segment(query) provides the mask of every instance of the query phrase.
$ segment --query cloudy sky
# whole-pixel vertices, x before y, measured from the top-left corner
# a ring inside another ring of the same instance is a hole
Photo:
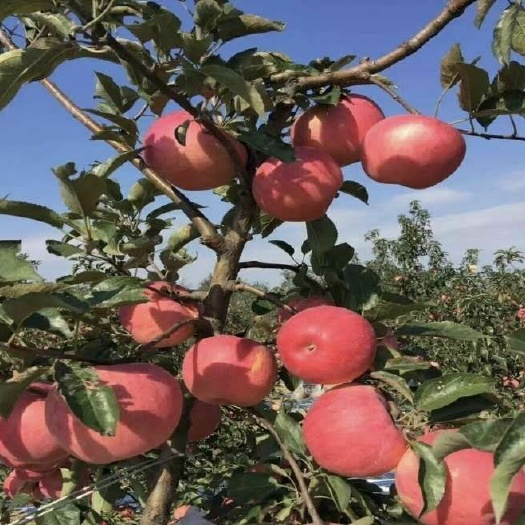
[[[467,156],[460,169],[448,180],[436,187],[420,192],[400,187],[381,185],[367,179],[358,164],[344,169],[345,178],[366,184],[370,195],[370,206],[341,194],[329,214],[339,228],[339,241],[345,241],[356,247],[361,258],[365,260],[371,251],[362,238],[366,231],[377,227],[387,238],[397,234],[397,216],[407,211],[409,202],[417,198],[431,212],[434,232],[452,258],[458,260],[467,248],[480,248],[484,261],[490,261],[494,250],[514,246],[525,252],[525,176],[524,159],[525,143],[467,138]],[[236,2],[242,9],[286,22],[287,30],[283,33],[258,36],[244,42],[243,47],[285,51],[300,63],[321,56],[337,57],[347,54],[378,57],[412,35],[441,9],[445,2],[434,0],[423,2],[417,0],[362,2],[287,0],[277,2],[249,1]],[[24,88],[15,101],[0,113],[0,154],[3,164],[0,180],[0,197],[34,202],[62,210],[58,187],[50,168],[72,160],[80,167],[86,167],[95,160],[104,160],[114,154],[104,143],[89,141],[89,134],[61,108],[38,83]],[[473,11],[451,25],[422,51],[386,73],[396,84],[404,97],[425,114],[433,115],[439,93],[439,60],[453,43],[461,40],[467,60],[481,54],[480,64],[493,73],[498,67],[490,52],[490,18],[485,29],[479,31],[473,26]],[[51,279],[67,272],[69,263],[45,252],[45,239],[58,238],[57,232],[46,226],[21,219],[0,216],[0,239],[22,239],[23,250],[42,262],[41,273]],[[82,107],[93,107],[94,71],[115,73],[108,65],[84,61],[64,65],[52,77]],[[184,280],[196,285],[212,268],[213,256],[196,243],[191,249],[200,262],[183,272]],[[264,240],[257,240],[246,250],[245,259],[256,259],[274,262],[286,261],[287,256]],[[278,229],[271,238],[286,240],[299,249],[306,232],[303,224],[289,224]],[[402,109],[375,87],[359,87],[354,91],[374,97],[388,116],[402,113]],[[464,118],[455,101],[455,93],[450,93],[438,115],[447,122],[457,122]],[[219,218],[224,209],[208,192],[191,193],[191,198],[207,207],[212,218]],[[125,167],[116,176],[126,189],[140,176],[130,167]],[[249,272],[246,277],[274,282],[279,277],[267,271]],[[494,126],[490,131],[506,133],[510,131],[508,121]],[[240,44],[233,43],[223,48],[226,56],[241,50]],[[176,216],[178,224],[184,224],[183,216]]]

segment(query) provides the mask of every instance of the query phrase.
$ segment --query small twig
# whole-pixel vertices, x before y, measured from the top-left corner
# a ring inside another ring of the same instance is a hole
[[[239,263],[239,270],[246,269],[254,268],[265,269],[276,269],[287,270],[292,271],[296,273],[301,270],[301,265],[293,265],[278,263],[272,263],[257,261],[244,261]]]
[[[282,301],[270,292],[267,292],[252,285],[245,283],[235,281],[230,283],[227,287],[228,290],[240,292],[245,291],[264,299],[274,304],[284,310],[292,314],[299,313],[296,309],[288,305]]]
[[[112,8],[115,3],[116,0],[110,0],[108,4],[105,9],[104,9],[95,17],[90,21],[85,24],[81,29],[82,32],[86,32],[86,31],[100,22],[109,12]]]
[[[421,112],[416,109],[400,96],[396,91],[376,77],[372,76],[370,78],[370,83],[377,86],[383,90],[394,100],[399,104],[408,112],[412,114],[421,114]]]
[[[259,415],[252,409],[248,409],[250,412],[256,419],[260,426],[266,429],[274,438],[277,442],[282,452],[283,456],[288,462],[293,473],[297,481],[301,495],[312,520],[312,525],[326,525],[319,515],[308,490],[304,476],[297,462],[292,454],[283,442],[274,426],[270,422]]]
[[[514,137],[518,135],[518,132],[516,123],[512,114],[509,114],[509,118],[512,126],[513,132],[512,134]]]
[[[190,324],[194,324],[209,328],[209,324],[206,320],[199,318],[188,318],[176,323],[162,333],[150,342],[140,347],[139,353],[142,355],[154,349],[159,342],[167,338],[181,328]]]
[[[477,132],[475,131],[456,128],[459,132],[465,135],[483,138],[488,140],[492,139],[511,140],[521,141],[525,141],[525,136],[520,136],[512,134],[506,134],[508,135],[500,134],[494,134]]]

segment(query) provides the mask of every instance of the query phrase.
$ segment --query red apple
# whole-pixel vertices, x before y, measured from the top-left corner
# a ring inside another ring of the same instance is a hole
[[[375,124],[386,117],[379,106],[373,100],[361,95],[351,94],[343,97],[336,106],[321,104],[309,109],[296,120],[291,130],[292,144],[296,146],[305,146],[316,147],[327,153],[342,167],[359,161],[361,157],[361,149],[364,138],[369,129]]]
[[[494,472],[494,460],[493,453],[472,449],[463,449],[446,456],[444,460],[447,471],[447,479],[445,493],[437,508],[418,518],[423,525],[496,525],[489,491],[490,481]],[[423,507],[423,499],[418,480],[419,457],[409,448],[399,463],[395,475],[395,482],[398,494],[402,504],[412,515],[418,516]],[[500,525],[510,525],[525,509],[525,473],[522,469],[514,478],[508,502],[508,509]],[[454,431],[438,430],[422,436],[419,441],[431,445],[440,434]]]
[[[375,181],[388,184],[396,184],[415,189],[424,189],[442,182],[458,169],[464,158],[466,151],[466,143],[461,133],[451,126],[433,117],[409,114],[386,118],[373,126],[366,135],[363,144],[362,163],[365,173]]]
[[[376,335],[372,326],[363,316],[344,308],[335,306],[315,306],[302,311],[291,317],[278,331],[276,345],[284,367],[299,378],[311,383],[334,384],[352,381],[367,371],[373,363],[376,352]]]
[[[73,413],[56,388],[51,392],[46,401],[45,413],[47,426],[56,439],[71,455],[88,463],[99,465],[107,464],[139,455],[158,447],[168,439],[178,425],[182,413],[183,397],[181,388],[177,380],[165,370],[157,365],[145,363],[94,366],[102,383],[113,388],[120,408],[120,418],[117,424],[115,436],[104,436],[83,424]]]
[[[26,390],[18,399],[8,419],[0,418],[0,459],[6,464],[13,467],[28,468],[42,466],[46,469],[66,458],[68,454],[61,446],[46,426],[45,417],[45,395]]]
[[[188,433],[188,441],[193,442],[200,441],[205,439],[215,432],[220,423],[221,417],[221,407],[218,405],[206,403],[196,399],[194,402],[190,412],[190,427]]]
[[[177,187],[186,190],[207,190],[230,183],[236,174],[235,164],[224,145],[190,115],[184,111],[175,111],[162,116],[153,123],[146,132],[143,143],[146,148],[143,154],[145,162],[165,180]],[[221,131],[235,149],[245,165],[247,161],[247,152],[243,145],[232,136],[223,131]],[[190,122],[187,128],[183,145],[176,139],[176,133],[186,121]]]
[[[218,335],[203,339],[190,348],[184,358],[182,369],[182,377],[187,388],[196,398],[204,402],[217,405],[228,404],[233,404],[241,406],[251,406],[259,403],[269,394],[277,378],[277,365],[274,355],[263,345],[250,339],[227,335]]]
[[[259,207],[269,215],[279,220],[295,222],[318,220],[325,214],[340,188],[343,182],[343,176],[341,170],[328,154],[314,148],[298,147],[295,150],[296,161],[287,163],[272,157],[259,166],[253,179],[252,189],[254,198]]]
[[[188,290],[180,286],[161,281],[150,284],[148,289],[144,289],[144,294],[149,300],[148,302],[125,306],[119,309],[119,320],[123,327],[130,332],[135,341],[140,344],[148,344],[176,324],[188,319],[195,319],[199,317],[199,309],[193,304],[186,302],[179,301],[174,297],[169,297],[149,289],[173,291],[181,295],[189,294]],[[194,335],[195,325],[191,323],[179,328],[169,336],[159,341],[154,347],[161,348],[168,347],[180,344]]]
[[[333,305],[332,300],[327,297],[315,295],[309,297],[297,296],[290,299],[286,302],[287,305],[293,308],[298,312],[316,306],[329,305]],[[277,315],[277,322],[281,325],[290,318],[293,314],[282,308],[279,308]]]
[[[394,469],[406,450],[407,443],[402,433],[395,425],[388,410],[388,406],[383,396],[370,385],[343,385],[332,389],[320,396],[314,403],[308,412],[303,422],[303,435],[306,446],[318,464],[330,472],[347,477],[364,477],[382,475]]]

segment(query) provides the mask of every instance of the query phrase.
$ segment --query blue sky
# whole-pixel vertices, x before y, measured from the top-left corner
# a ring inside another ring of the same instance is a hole
[[[397,215],[407,210],[409,201],[417,197],[431,211],[435,234],[453,258],[458,260],[467,247],[481,248],[484,261],[490,260],[494,250],[514,245],[525,252],[525,170],[523,164],[524,143],[467,138],[467,155],[460,169],[449,179],[435,188],[417,192],[368,180],[358,164],[344,169],[345,178],[359,181],[367,186],[370,196],[370,206],[342,195],[329,213],[340,229],[339,240],[355,245],[362,259],[370,255],[370,247],[363,242],[363,233],[377,227],[385,236],[394,236],[397,231]],[[287,25],[285,32],[256,36],[224,47],[224,56],[248,47],[285,52],[301,63],[323,55],[335,58],[347,54],[374,58],[380,56],[414,34],[444,6],[445,2],[434,0],[422,2],[418,0],[359,2],[295,0],[257,2],[244,0],[235,3],[246,11],[284,21]],[[24,88],[13,102],[0,113],[0,155],[3,160],[0,195],[62,209],[58,187],[49,168],[73,160],[81,168],[96,160],[105,160],[114,153],[105,143],[89,141],[89,134],[59,106],[38,83]],[[482,55],[480,65],[495,73],[497,64],[490,51],[491,23],[502,6],[498,4],[480,32],[473,25],[474,9],[452,24],[420,52],[386,72],[398,87],[401,94],[423,113],[432,115],[441,90],[439,83],[439,60],[454,42],[461,42],[467,59]],[[46,277],[52,278],[67,273],[68,262],[45,252],[45,239],[57,238],[57,232],[43,225],[20,219],[0,216],[0,238],[22,239],[24,251],[43,262],[41,270]],[[115,72],[108,64],[79,61],[61,66],[51,78],[82,107],[94,107],[92,96],[95,83],[94,71]],[[214,255],[195,243],[191,250],[199,256],[199,263],[183,271],[184,280],[194,285],[211,270]],[[281,251],[264,241],[256,241],[247,249],[245,259],[257,258],[275,262],[287,260]],[[399,114],[404,111],[376,87],[357,87],[354,91],[374,97],[387,115]],[[287,240],[299,249],[306,228],[301,224],[289,224],[277,230],[271,238]],[[465,117],[455,102],[455,93],[450,93],[440,111],[440,118],[451,123]],[[212,217],[219,217],[224,209],[209,194],[200,192],[190,195],[194,200],[209,206]],[[126,188],[139,178],[139,173],[129,166],[119,170],[117,177]],[[274,281],[279,277],[266,271],[258,274],[247,272],[247,278]],[[507,122],[492,126],[491,131],[509,133]],[[166,0],[166,5],[174,6],[184,16],[183,10],[175,0]],[[181,215],[176,221],[183,225],[184,219]]]

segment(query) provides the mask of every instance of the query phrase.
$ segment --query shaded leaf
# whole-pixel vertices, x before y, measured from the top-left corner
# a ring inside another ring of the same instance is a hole
[[[462,324],[446,321],[441,322],[414,323],[403,325],[396,329],[396,334],[402,336],[439,337],[467,341],[477,341],[485,336],[472,328]]]
[[[91,305],[96,308],[111,308],[131,304],[147,302],[147,298],[143,295],[144,289],[144,283],[139,279],[133,277],[121,276],[114,276],[106,279],[94,286],[91,290]]]
[[[278,488],[275,479],[270,474],[260,473],[240,472],[242,473],[235,473],[230,479],[228,483],[228,496],[241,505],[245,505],[251,502],[260,501],[268,496]]]
[[[46,240],[46,247],[48,252],[55,255],[68,258],[77,255],[83,254],[84,250],[81,248],[68,243],[58,241],[54,240]]]
[[[13,201],[5,199],[0,199],[0,214],[26,218],[45,223],[57,228],[61,228],[64,224],[64,220],[62,216],[47,207],[31,203],[19,201]]]
[[[343,276],[349,292],[346,297],[344,306],[352,310],[359,312],[366,310],[374,306],[378,299],[380,291],[380,280],[378,275],[372,270],[361,265],[353,264],[348,264],[343,271]]]
[[[160,190],[155,186],[149,180],[144,178],[139,180],[135,183],[133,185],[129,191],[126,199],[133,204],[132,205],[138,209],[141,209],[147,205],[154,201],[155,197],[161,194]]]
[[[52,13],[32,12],[28,17],[36,22],[45,26],[56,36],[63,38],[69,38],[73,33],[75,25],[72,20],[59,13]]]
[[[278,21],[274,21],[260,16],[247,14],[240,14],[237,16],[229,17],[219,20],[217,27],[218,34],[223,41],[227,41],[248,35],[265,33],[275,31],[283,31],[285,27],[284,23]]]
[[[325,476],[325,477],[328,488],[331,494],[332,498],[336,505],[339,512],[344,513],[348,507],[350,503],[352,495],[352,489],[350,485],[344,480],[341,477],[330,475]]]
[[[515,352],[519,354],[525,355],[525,328],[522,328],[506,336],[505,337],[508,347],[510,351]]]
[[[35,523],[38,525],[80,525],[81,515],[80,508],[76,506],[73,502],[66,502],[52,509],[54,510],[40,516],[35,519]]]
[[[492,50],[494,55],[500,63],[507,64],[510,59],[510,55],[513,45],[514,32],[516,28],[518,17],[521,17],[522,9],[517,3],[511,5],[504,10],[495,27],[493,33]]]
[[[357,182],[348,180],[344,181],[339,191],[352,196],[360,200],[366,204],[368,204],[369,198],[368,192],[364,186]]]
[[[23,328],[36,329],[55,334],[57,334],[69,339],[73,337],[73,333],[70,329],[68,323],[60,313],[58,309],[52,308],[44,308],[26,318],[22,324]]]
[[[424,504],[420,514],[421,516],[437,507],[444,495],[446,486],[446,467],[444,463],[437,460],[437,458],[433,455],[431,447],[421,442],[413,442],[411,446],[420,458],[418,474],[418,479],[422,494]]]
[[[119,168],[127,162],[131,160],[136,157],[142,150],[142,148],[121,154],[120,154],[109,159],[103,163],[99,164],[92,169],[92,172],[99,177],[103,178],[107,178],[115,172]]]
[[[512,114],[525,115],[525,92],[516,90],[509,90],[486,99],[481,103],[476,112],[476,119],[480,124],[486,128],[500,115],[508,115]]]
[[[486,71],[472,64],[458,63],[455,66],[460,79],[459,91],[458,95],[460,108],[468,112],[475,112],[485,95],[488,91],[490,86],[489,76]]]
[[[302,436],[300,424],[284,412],[281,409],[276,418],[274,424],[276,430],[286,447],[292,452],[303,456],[306,452],[306,450]]]
[[[420,410],[435,410],[446,406],[456,401],[460,398],[474,396],[480,394],[493,392],[495,388],[495,379],[488,377],[484,377],[478,374],[462,373],[453,373],[425,381],[416,391],[414,398],[415,403]]]
[[[286,253],[291,257],[293,257],[295,251],[293,247],[288,243],[284,241],[280,240],[270,240],[269,243],[275,245]]]
[[[454,86],[460,79],[457,68],[457,63],[464,63],[464,60],[460,44],[456,42],[449,50],[442,59],[441,61],[440,82],[443,89],[448,89]]]
[[[512,419],[496,419],[494,420],[479,421],[462,426],[459,431],[468,441],[474,448],[494,453],[503,436],[512,423]]]
[[[312,221],[307,221],[306,224],[307,236],[312,250],[323,253],[333,248],[337,240],[338,234],[336,226],[330,218],[326,215],[325,215],[319,219]]]
[[[496,468],[490,483],[490,491],[494,511],[497,523],[501,520],[506,511],[508,498],[513,479],[518,472],[525,464],[525,412],[521,411],[515,418],[504,433],[500,442],[497,447],[494,455]]]
[[[357,55],[345,55],[335,61],[334,62],[329,68],[330,71],[338,71],[342,69],[348,65],[355,60],[356,56]]]
[[[495,397],[485,394],[465,398],[461,398],[454,402],[442,408],[430,412],[429,418],[429,422],[433,424],[445,422],[470,422],[478,420],[480,412],[493,409],[496,403]]]
[[[20,396],[30,385],[44,374],[48,370],[45,368],[37,368],[33,367],[24,371],[17,375],[16,379],[10,379],[6,381],[0,382],[0,416],[3,418],[8,418]]]
[[[254,149],[267,155],[278,159],[284,162],[293,162],[295,159],[295,155],[293,147],[291,145],[284,142],[280,138],[269,135],[262,130],[254,130],[256,131],[241,132],[238,137],[239,141],[246,143]]]
[[[498,93],[517,90],[518,91],[522,91],[525,87],[525,66],[515,61],[511,61],[509,64],[505,64],[499,71],[492,83],[493,89]]]
[[[38,11],[43,11],[54,8],[54,4],[53,0],[3,0],[0,4],[0,22],[10,15],[18,15],[29,14]]]
[[[204,31],[208,32],[215,29],[217,20],[223,13],[221,6],[214,0],[200,0],[195,4],[194,19],[195,24],[201,27]]]
[[[384,371],[375,371],[371,373],[371,377],[379,380],[385,383],[393,388],[409,401],[409,402],[413,404],[414,396],[407,383],[405,379],[397,375]]]
[[[111,387],[102,384],[95,369],[69,365],[57,360],[54,365],[54,378],[58,385],[59,391],[74,414],[88,427],[105,436],[114,436],[119,417],[120,409],[115,393]]]
[[[240,75],[234,70],[222,65],[215,64],[203,65],[201,71],[208,76],[214,79],[220,84],[224,85],[233,93],[239,96],[249,104],[256,112],[261,117],[265,115],[265,109],[264,102],[260,94],[254,86],[249,83]]]

